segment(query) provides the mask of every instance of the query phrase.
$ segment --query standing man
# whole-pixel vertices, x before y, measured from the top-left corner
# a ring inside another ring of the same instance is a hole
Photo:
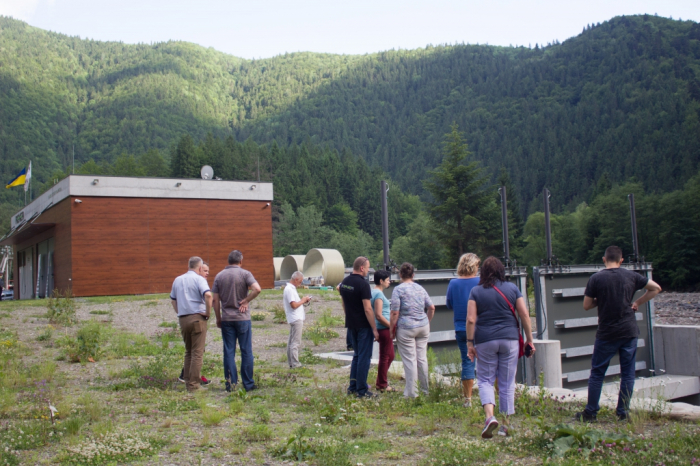
[[[576,420],[592,422],[596,420],[604,377],[611,359],[619,353],[621,371],[620,376],[620,387],[616,412],[619,420],[627,420],[629,408],[634,386],[638,328],[635,315],[641,305],[654,298],[662,290],[659,285],[637,273],[620,267],[622,260],[622,250],[616,246],[609,246],[606,250],[603,259],[606,268],[596,273],[589,279],[585,292],[583,306],[585,311],[598,307],[598,328],[592,358],[590,377],[588,383],[588,401],[585,410],[576,414]],[[643,288],[647,291],[632,303],[634,293]]]
[[[304,278],[302,272],[296,271],[292,275],[284,290],[283,297],[284,307],[288,324],[290,325],[290,331],[287,349],[287,359],[290,368],[302,367],[299,361],[299,349],[301,344],[303,324],[305,319],[305,315],[304,304],[310,303],[311,297],[306,295],[303,299],[299,297],[297,287],[301,285]]]
[[[209,265],[204,261],[200,270],[201,271],[197,273],[202,276],[207,281],[209,274]],[[202,375],[201,378],[200,385],[203,386],[210,385],[211,381],[207,379]],[[184,372],[184,366],[178,378],[179,382],[185,383]]]
[[[246,391],[258,389],[253,380],[253,364],[251,318],[248,304],[261,292],[261,288],[251,273],[241,267],[243,256],[239,250],[233,250],[228,257],[228,266],[216,275],[213,287],[213,301],[217,326],[221,329],[223,342],[223,361],[226,390],[230,392],[238,384],[238,375],[235,361],[236,341],[238,340],[241,353],[241,376],[243,385]]]
[[[369,272],[370,264],[368,258],[360,256],[353,262],[353,273],[344,279],[340,284],[339,289],[345,314],[345,325],[349,334],[354,353],[351,365],[350,382],[347,392],[361,398],[375,396],[369,390],[367,380],[371,359],[373,342],[380,339],[375,322],[375,316],[371,306],[371,288],[366,278]]]
[[[178,317],[186,351],[185,355],[183,376],[188,391],[193,392],[200,389],[202,364],[207,332],[207,322],[212,304],[212,295],[207,282],[201,275],[203,262],[200,257],[194,256],[189,259],[189,271],[174,280],[170,297],[173,308]]]

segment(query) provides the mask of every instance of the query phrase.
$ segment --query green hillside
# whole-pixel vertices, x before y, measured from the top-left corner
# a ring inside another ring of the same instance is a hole
[[[476,158],[483,161],[494,176],[504,165],[521,195],[522,215],[535,210],[540,189],[547,184],[556,197],[558,206],[572,206],[591,197],[594,183],[605,172],[613,183],[634,177],[649,191],[668,191],[683,184],[697,171],[700,152],[700,25],[650,16],[617,17],[562,43],[529,49],[470,45],[448,46],[356,56],[298,53],[261,60],[244,60],[181,41],[147,45],[97,42],[44,31],[8,18],[0,19],[0,173],[8,180],[31,156],[40,182],[56,169],[69,165],[74,144],[77,162],[112,160],[123,152],[139,155],[151,148],[167,149],[185,132],[200,140],[208,131],[221,138],[232,133],[240,142],[250,137],[260,143],[276,140],[283,146],[306,141],[349,150],[384,169],[408,191],[420,193],[426,169],[440,163],[440,142],[452,122],[457,123]]]

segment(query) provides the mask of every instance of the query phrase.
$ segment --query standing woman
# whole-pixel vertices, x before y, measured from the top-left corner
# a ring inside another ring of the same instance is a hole
[[[421,392],[428,394],[428,372],[427,347],[430,331],[430,323],[436,310],[425,289],[413,281],[415,268],[408,262],[402,264],[399,274],[402,282],[394,288],[390,305],[392,338],[396,336],[398,350],[404,365],[406,383],[404,393],[405,397],[413,398],[417,397],[416,388],[416,378],[420,383]]]
[[[375,286],[372,290],[371,304],[375,314],[375,319],[379,337],[379,360],[377,377],[375,387],[379,392],[394,391],[394,388],[388,386],[388,381],[387,376],[389,368],[394,359],[394,351],[393,340],[390,329],[390,302],[384,294],[384,290],[390,286],[391,280],[390,272],[383,270],[379,270],[374,273],[374,278]]]
[[[493,432],[499,425],[494,413],[495,402],[494,383],[497,377],[499,384],[499,411],[505,415],[504,425],[499,431],[498,435],[507,435],[508,416],[515,413],[514,406],[515,378],[520,347],[519,340],[519,327],[516,315],[516,309],[522,323],[527,341],[526,345],[530,346],[531,354],[535,351],[533,343],[530,318],[524,299],[516,285],[505,280],[505,269],[500,260],[492,256],[486,259],[482,266],[479,285],[473,288],[470,295],[467,314],[467,337],[468,355],[472,360],[479,359],[479,366],[477,375],[481,402],[485,413],[485,426],[481,434],[482,438],[492,438]]]
[[[460,352],[462,365],[461,374],[461,380],[464,399],[464,407],[471,407],[471,401],[475,375],[475,362],[468,357],[466,325],[468,300],[472,289],[479,284],[478,271],[480,260],[478,256],[472,253],[466,253],[461,256],[457,268],[458,278],[451,280],[448,286],[446,298],[446,306],[454,311],[454,320],[455,334]]]

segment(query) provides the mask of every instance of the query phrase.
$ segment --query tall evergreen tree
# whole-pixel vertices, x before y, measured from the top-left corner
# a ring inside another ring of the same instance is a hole
[[[172,167],[171,165],[172,176],[178,178],[195,178],[199,176],[200,167],[198,165],[199,161],[197,155],[193,139],[189,134],[185,134],[180,139],[176,147],[175,152],[172,158]]]
[[[431,196],[428,206],[428,210],[433,221],[435,229],[434,234],[438,236],[448,249],[448,260],[455,263],[462,254],[469,251],[484,255],[493,251],[495,241],[488,228],[498,224],[498,211],[488,184],[488,180],[478,162],[467,160],[471,154],[458,129],[457,125],[453,124],[444,144],[444,159],[436,169],[428,172],[429,178],[424,182],[424,186]]]

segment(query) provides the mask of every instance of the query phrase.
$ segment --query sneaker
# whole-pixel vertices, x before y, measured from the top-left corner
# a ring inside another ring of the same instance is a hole
[[[368,390],[369,391],[366,391],[364,395],[361,395],[357,394],[357,397],[360,398],[376,398],[378,395]]]
[[[617,417],[618,421],[623,422],[625,422],[629,420],[629,416],[628,413],[625,413],[621,414],[617,413]]]
[[[184,376],[184,368],[183,368],[180,375],[179,374],[178,380],[179,382],[184,383],[185,383]]]
[[[509,434],[508,428],[505,426],[500,426],[500,427],[497,432],[497,435],[502,436],[508,436]]]
[[[253,385],[253,386],[249,388],[245,388],[246,392],[250,392],[256,390],[258,390],[259,387],[257,385]]]
[[[493,416],[486,420],[484,429],[482,431],[481,437],[485,439],[489,439],[493,437],[493,431],[498,428],[499,424],[495,416]]]
[[[210,384],[211,382],[212,381],[207,379],[203,376],[201,376],[201,380],[200,385],[205,386]]]
[[[595,415],[588,414],[585,410],[581,412],[577,412],[575,415],[575,419],[580,422],[597,422],[597,416]]]
[[[463,406],[465,408],[470,408],[472,405],[471,398],[465,398],[465,400]]]
[[[237,384],[232,384],[228,382],[225,382],[225,388],[226,392],[235,392],[237,389]]]

